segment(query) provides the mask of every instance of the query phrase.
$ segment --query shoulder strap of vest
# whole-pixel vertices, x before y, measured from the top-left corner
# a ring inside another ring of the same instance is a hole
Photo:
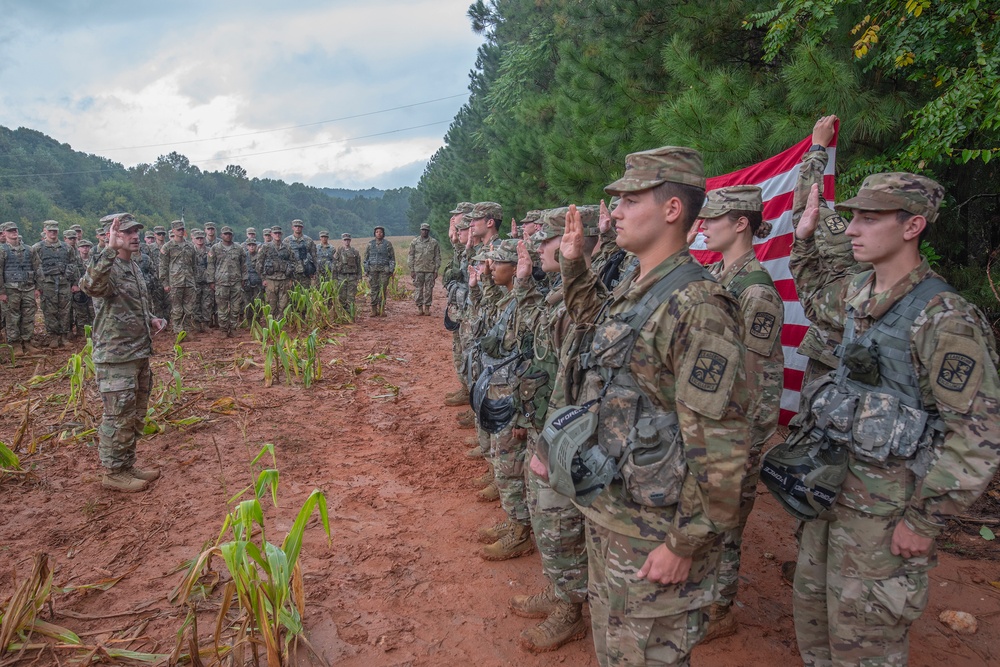
[[[774,288],[774,284],[770,275],[764,269],[758,269],[735,277],[730,283],[727,289],[738,299],[747,288],[756,285],[762,285]]]

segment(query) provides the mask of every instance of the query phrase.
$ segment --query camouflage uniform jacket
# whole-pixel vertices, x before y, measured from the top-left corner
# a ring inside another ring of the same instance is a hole
[[[276,279],[286,279],[294,274],[296,260],[291,249],[285,245],[278,246],[273,241],[264,245],[257,253],[257,268],[263,280]]]
[[[342,276],[358,276],[361,272],[361,259],[359,251],[352,247],[341,247],[336,250],[334,261],[334,274],[339,277]]]
[[[0,292],[6,288],[15,289],[22,291],[33,291],[40,288],[41,280],[41,265],[39,257],[32,247],[21,242],[15,247],[5,243],[0,245]],[[12,280],[5,280],[5,275]],[[24,275],[24,279],[20,280],[22,274]]]
[[[366,274],[376,271],[387,271],[390,273],[395,273],[395,259],[393,246],[388,240],[384,239],[380,241],[372,238],[367,247],[364,259],[364,269]]]
[[[296,238],[293,234],[283,239],[283,245],[291,249],[295,260],[295,275],[301,276],[305,275],[305,269],[304,265],[306,261],[311,260],[313,270],[317,269],[317,250],[315,242],[307,235]]]
[[[428,272],[437,273],[441,264],[441,252],[439,243],[436,239],[429,237],[427,239],[417,236],[411,243],[408,253],[408,259],[409,269],[411,273],[420,272]]]
[[[121,260],[113,250],[107,249],[98,255],[81,281],[81,288],[87,295],[94,297],[95,315],[93,333],[93,362],[98,363],[122,363],[149,357],[152,353],[151,328],[152,313],[146,283],[136,262]]]
[[[236,286],[244,283],[249,279],[248,272],[246,253],[240,245],[231,242],[228,246],[223,242],[219,242],[208,251],[208,282],[219,285]]]
[[[58,240],[53,244],[45,240],[35,244],[33,248],[40,261],[41,269],[35,280],[39,283],[54,283],[58,280],[62,285],[75,284],[81,279],[77,269],[78,264],[74,255],[75,251],[66,243]]]
[[[155,284],[156,278],[153,272],[153,267],[150,254],[146,252],[140,252],[137,256],[134,254],[135,261],[141,272],[143,279],[150,294]]]
[[[168,287],[195,287],[197,270],[196,251],[194,244],[186,239],[179,242],[174,239],[164,244],[160,250],[160,254],[158,270],[160,283]]]
[[[677,504],[661,508],[641,506],[625,495],[618,479],[587,508],[580,508],[589,521],[628,537],[664,541],[672,553],[689,558],[710,548],[722,532],[738,524],[742,481],[749,452],[749,426],[746,415],[749,399],[744,367],[743,327],[739,304],[725,288],[713,281],[697,280],[680,289],[654,311],[639,333],[632,354],[629,369],[638,385],[659,408],[677,414],[687,470]],[[604,306],[596,289],[598,278],[583,261],[560,258],[567,311],[575,323],[593,323]],[[614,289],[604,316],[631,311],[650,287],[683,263],[695,261],[685,249],[669,257],[637,281],[634,276]]]
[[[262,280],[257,267],[257,250],[252,253],[248,250],[244,249],[244,256],[247,273],[248,286],[252,288],[258,288],[262,286]]]
[[[324,246],[322,243],[316,246],[317,271],[320,275],[325,277],[334,274],[334,260],[336,253],[336,248],[329,243]]]
[[[834,277],[850,276],[871,268],[867,263],[861,264],[854,260],[850,237],[846,235],[847,222],[835,211],[827,207],[821,197],[820,219],[815,235],[815,241],[825,271]],[[822,193],[824,171],[830,158],[826,150],[808,152],[803,157],[793,197],[793,226],[797,228],[812,185],[818,184]],[[811,324],[798,348],[798,353],[834,369],[839,363],[834,351],[842,340],[842,334]],[[810,321],[814,322],[805,300],[801,300]]]
[[[208,277],[209,247],[205,244],[200,249],[195,246],[196,257],[195,284],[202,285],[206,284],[210,281]]]
[[[751,445],[760,446],[775,432],[778,424],[784,372],[784,359],[781,337],[784,314],[783,302],[776,289],[769,285],[754,284],[746,287],[738,297],[743,317],[746,350],[745,367],[751,398],[748,416],[751,426]],[[707,267],[723,287],[729,288],[735,279],[755,271],[765,271],[752,249],[726,268],[721,261]]]
[[[910,330],[910,351],[925,411],[938,413],[945,426],[945,436],[925,477],[919,479],[907,465],[907,460],[891,456],[882,468],[850,456],[849,471],[837,503],[873,516],[902,517],[915,532],[926,537],[937,537],[949,516],[961,514],[981,495],[996,472],[1000,458],[1000,381],[997,374],[998,358],[995,339],[987,321],[977,309],[956,293],[944,292],[932,297]],[[810,239],[795,239],[790,264],[799,292],[809,299],[819,325],[843,334],[848,308],[852,308],[856,335],[861,335],[926,277],[936,276],[925,260],[888,291],[873,295],[874,271],[832,281],[824,272],[817,245]]]

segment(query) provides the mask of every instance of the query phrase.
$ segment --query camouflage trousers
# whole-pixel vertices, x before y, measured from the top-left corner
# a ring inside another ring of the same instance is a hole
[[[265,299],[270,308],[271,316],[276,319],[279,319],[289,303],[289,299],[290,279],[279,279],[269,278],[265,280]]]
[[[501,505],[510,520],[525,525],[531,522],[526,500],[524,474],[526,440],[516,438],[513,432],[515,424],[513,420],[503,430],[490,436],[491,459],[494,469],[494,479],[499,492]],[[509,387],[491,387],[487,395],[491,398],[501,398],[506,391],[509,396]]]
[[[52,336],[59,336],[68,335],[70,331],[71,311],[70,300],[71,290],[69,280],[61,279],[58,284],[54,282],[45,281],[41,283],[41,306],[44,317],[46,333]]]
[[[720,600],[716,603],[724,607],[730,607],[735,600],[738,590],[738,580],[741,557],[742,536],[750,514],[755,504],[757,493],[757,485],[760,475],[761,458],[763,446],[773,433],[773,428],[766,434],[754,433],[755,426],[751,426],[751,437],[755,444],[750,449],[747,466],[747,472],[742,481],[739,515],[739,522],[737,526],[723,533],[722,540],[722,550],[718,578]]]
[[[529,466],[525,465],[527,501],[537,548],[540,554],[543,573],[553,585],[557,597],[563,601],[578,604],[586,601],[588,582],[585,520],[581,512],[567,497],[552,490],[548,483],[532,471]],[[535,452],[539,432],[533,429],[528,429],[528,445],[526,453],[526,463]]]
[[[152,386],[152,375],[148,357],[134,361],[121,363],[95,363],[96,378],[103,404],[103,418],[98,430],[98,452],[101,465],[113,471],[134,466],[136,455],[136,440],[142,435],[149,397]]]
[[[603,527],[588,519],[586,523],[589,566],[589,599],[592,628],[598,662],[602,667],[632,665],[689,665],[691,650],[704,637],[708,623],[708,610],[715,596],[715,585],[719,551],[717,546],[694,556],[688,581],[677,585],[663,585],[635,577],[651,551],[664,543],[622,535]]]
[[[93,326],[95,314],[93,302],[93,299],[88,297],[84,303],[80,303],[75,299],[71,299],[72,320],[78,335],[83,335],[85,330],[85,326]]]
[[[171,286],[168,294],[171,305],[171,314],[170,319],[172,330],[176,333],[182,330],[186,330],[198,321],[197,316],[198,300],[195,286]]]
[[[340,279],[339,294],[339,300],[342,307],[349,312],[355,307],[355,303],[359,279],[357,275],[345,276]]]
[[[432,305],[433,290],[436,278],[436,272],[415,272],[413,280],[414,288],[414,296],[415,304],[419,307]]]
[[[215,310],[215,296],[214,291],[208,283],[199,283],[196,289],[196,321],[203,324],[209,324],[212,320]]]
[[[384,309],[385,296],[388,290],[389,284],[392,274],[387,270],[372,270],[368,275],[371,305],[372,309],[376,309],[381,313]]]
[[[6,325],[7,342],[12,343],[20,341],[30,342],[33,335],[35,317],[37,310],[34,289],[23,290],[11,287],[5,287],[4,292],[7,296],[7,302],[3,304],[3,314]]]
[[[814,520],[805,524],[801,539],[793,589],[794,622],[800,654],[806,666],[837,667],[850,665],[904,667],[908,660],[908,633],[910,626],[922,613],[928,602],[928,571],[936,562],[935,551],[926,557],[906,559],[891,554],[891,538],[899,518],[871,516],[837,505],[835,521]]]
[[[162,286],[157,283],[152,290],[150,295],[153,309],[156,316],[165,319],[169,319],[170,315],[170,301],[169,297],[164,291]]]
[[[457,329],[456,331],[452,332],[453,338],[453,362],[462,387],[467,391],[470,390],[468,381],[463,371],[464,362],[463,357],[463,348],[460,333]]]
[[[243,289],[241,284],[231,285],[216,284],[215,295],[219,327],[227,331],[235,330],[239,325],[242,317],[243,303]]]

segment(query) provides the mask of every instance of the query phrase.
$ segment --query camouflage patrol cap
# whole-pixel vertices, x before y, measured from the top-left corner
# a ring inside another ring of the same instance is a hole
[[[419,229],[422,230],[430,230],[431,228],[429,224],[427,223],[422,223]]]
[[[215,230],[217,225],[213,222],[209,221],[204,223],[204,229],[207,230],[211,229]]]
[[[937,220],[939,207],[944,195],[944,188],[934,180],[924,176],[903,172],[891,172],[870,175],[864,181],[857,195],[835,206],[835,210],[856,210],[879,211],[904,210],[911,214],[924,216],[929,223]]]
[[[258,245],[257,239],[249,238],[245,240],[245,245],[254,245],[254,246]]]
[[[554,237],[562,236],[565,232],[566,218],[569,208],[565,207],[543,210],[539,222],[542,228],[531,237],[532,242],[537,244]],[[600,207],[595,205],[586,205],[576,207],[581,219],[585,238],[599,236],[598,222],[599,224]]]
[[[227,233],[232,234],[233,230],[231,226],[223,226],[220,231],[221,234],[225,234]]]
[[[58,231],[58,222],[52,220],[48,220],[43,223],[44,227],[44,231]]]
[[[63,237],[68,239],[70,238],[75,239],[77,238],[77,234],[75,230],[70,229],[63,231]]]
[[[518,239],[504,239],[498,245],[494,246],[485,253],[486,258],[494,262],[513,263],[518,263],[517,247],[518,245]]]
[[[471,217],[473,220],[486,218],[487,219],[493,219],[498,221],[502,219],[502,207],[499,203],[493,202],[480,202],[476,204],[471,212]]]
[[[138,222],[132,214],[128,213],[124,213],[122,214],[117,214],[116,217],[119,222],[119,232],[126,232],[135,229],[140,230],[144,228],[142,224]]]
[[[107,235],[107,229],[102,226],[97,228],[96,233],[97,237],[102,237]]]
[[[87,239],[84,239],[79,242],[78,247],[81,248],[89,248],[93,246],[93,243]]]
[[[352,238],[351,234],[347,233],[342,233],[341,237],[343,241],[344,240],[351,240]]]
[[[156,225],[158,226],[154,226],[153,231],[156,234],[166,234],[166,230],[164,226],[160,225]]]
[[[705,202],[697,217],[710,219],[719,217],[731,211],[749,211],[762,212],[763,208],[762,199],[762,191],[760,187],[751,185],[742,185],[719,188],[709,191]]]
[[[72,229],[78,233],[79,234],[84,230],[80,224],[73,224],[75,225],[71,225],[70,229]]]
[[[170,223],[171,230],[176,230],[180,229],[181,230],[185,229],[185,223],[180,220],[175,220]]]
[[[155,238],[155,232],[151,230],[147,230],[143,236],[147,239]]]
[[[455,228],[460,231],[469,229],[471,225],[471,213],[466,213],[459,222],[456,223]]]
[[[252,234],[256,235],[256,229],[252,227],[248,227],[246,231],[247,235]]]
[[[197,229],[192,231],[191,235],[192,239],[205,238],[206,236],[205,232],[199,229]]]
[[[290,225],[294,227],[296,226],[301,227],[305,226],[302,220],[298,219],[295,219],[291,221]]]
[[[329,237],[329,233],[327,231],[323,230],[324,231],[320,231],[318,236],[321,238],[325,237],[327,238]]]
[[[541,210],[531,210],[527,212],[522,220],[520,220],[518,224],[528,224],[533,222],[537,222],[541,216],[542,212]]]
[[[5,222],[0,225],[0,233],[6,232],[12,229],[17,229],[15,223],[11,222]]]
[[[470,202],[459,202],[454,210],[450,211],[450,215],[453,215],[471,213],[475,205]]]
[[[682,184],[705,189],[705,180],[702,156],[698,151],[684,147],[666,146],[650,150],[629,154],[626,158],[625,174],[619,179],[604,188],[605,192],[612,195],[627,192],[640,192],[668,182]]]
[[[281,227],[277,225],[271,227],[270,231],[272,234],[275,233],[279,233],[279,234],[283,233],[283,231]]]

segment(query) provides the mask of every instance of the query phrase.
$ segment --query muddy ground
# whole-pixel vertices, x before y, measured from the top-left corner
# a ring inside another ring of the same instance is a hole
[[[183,383],[190,388],[174,418],[202,416],[207,422],[168,430],[139,443],[139,464],[158,465],[164,474],[147,494],[117,496],[100,490],[96,451],[89,442],[45,440],[31,456],[23,451],[31,441],[66,428],[57,420],[69,388],[65,380],[25,390],[29,377],[57,370],[71,350],[40,354],[0,367],[0,441],[10,444],[25,420],[25,399],[32,399],[20,454],[30,473],[0,479],[0,601],[12,593],[14,576],[25,577],[37,552],[51,556],[58,588],[118,580],[111,588],[56,592],[43,616],[76,631],[89,644],[169,654],[187,611],[167,601],[183,575],[176,569],[217,537],[231,499],[260,468],[249,465],[263,443],[275,443],[280,477],[278,509],[265,505],[269,540],[280,543],[307,495],[316,487],[327,494],[333,543],[328,544],[316,518],[310,522],[301,556],[307,605],[305,623],[310,641],[331,664],[350,666],[429,665],[596,665],[589,637],[543,657],[527,654],[517,646],[517,634],[534,622],[510,614],[506,604],[512,594],[536,592],[544,585],[537,554],[506,562],[488,563],[478,557],[473,531],[502,517],[499,506],[475,502],[470,480],[484,472],[484,464],[464,458],[472,431],[457,429],[457,409],[442,406],[443,394],[458,387],[451,364],[451,337],[441,325],[443,291],[439,285],[433,317],[418,317],[411,302],[391,301],[386,319],[361,316],[357,323],[326,334],[337,343],[323,346],[324,378],[308,391],[299,385],[263,387],[261,367],[237,368],[233,361],[260,353],[246,332],[230,341],[214,330],[184,343]],[[794,523],[762,489],[747,530],[736,635],[695,649],[695,666],[799,665],[791,619],[791,590],[780,579],[781,562],[795,557]],[[944,554],[933,573],[930,605],[911,633],[911,665],[1000,666],[1000,591],[989,583],[1000,580],[1000,562]],[[954,527],[947,540],[952,549],[993,557],[975,525]],[[936,621],[945,608],[971,612],[981,620],[977,635],[959,636]],[[155,375],[165,381],[173,340],[165,336],[156,340]],[[199,613],[200,638],[208,640],[220,592],[218,587]],[[34,665],[67,664],[73,652],[62,649],[41,654]],[[211,412],[212,403],[228,397],[237,401],[233,415]],[[97,393],[91,382],[88,407],[99,413]]]

